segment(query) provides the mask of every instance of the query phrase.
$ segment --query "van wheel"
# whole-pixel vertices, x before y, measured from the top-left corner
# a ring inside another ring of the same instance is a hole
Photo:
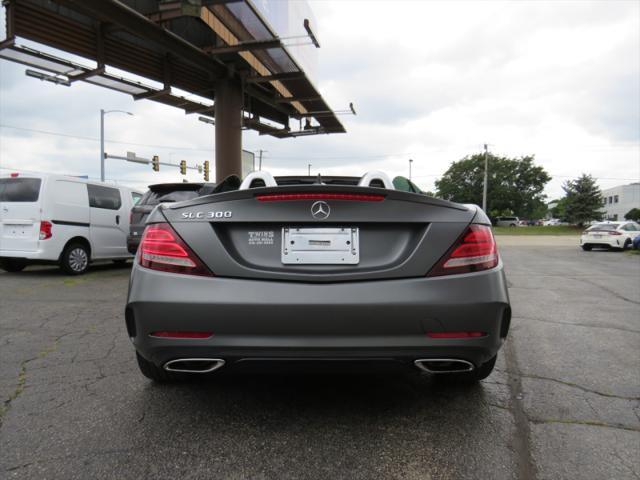
[[[89,253],[87,247],[80,243],[72,243],[66,247],[61,256],[60,266],[64,272],[70,275],[78,275],[86,273],[89,267]]]
[[[19,272],[23,270],[27,266],[27,262],[23,260],[17,259],[0,259],[0,268],[8,272]]]

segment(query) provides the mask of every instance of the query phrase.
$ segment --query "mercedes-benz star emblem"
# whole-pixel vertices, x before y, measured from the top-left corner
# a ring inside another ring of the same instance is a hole
[[[312,216],[316,219],[322,220],[328,218],[330,214],[330,208],[328,204],[323,201],[316,201],[311,207],[311,212]]]

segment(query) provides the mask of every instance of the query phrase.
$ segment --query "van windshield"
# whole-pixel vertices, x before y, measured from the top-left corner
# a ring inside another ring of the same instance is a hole
[[[0,180],[0,202],[36,202],[39,197],[41,183],[41,179],[33,178],[4,178]]]

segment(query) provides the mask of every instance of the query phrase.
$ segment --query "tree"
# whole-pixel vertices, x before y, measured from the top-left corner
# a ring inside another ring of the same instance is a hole
[[[551,209],[551,213],[552,217],[558,219],[562,221],[567,221],[566,211],[567,201],[566,197],[561,198],[563,199],[558,200],[556,206]]]
[[[624,217],[627,220],[632,220],[637,222],[640,221],[640,208],[633,208],[627,212]]]
[[[591,175],[582,174],[579,178],[565,182],[562,189],[566,192],[565,201],[565,214],[566,218],[570,223],[582,226],[587,222],[593,220],[601,220],[604,212],[600,210],[602,206],[602,193],[595,180]]]
[[[487,212],[490,216],[505,215],[515,215],[526,218],[532,218],[535,213],[539,212],[543,209],[545,196],[542,192],[551,178],[543,168],[535,165],[533,156],[527,156],[516,158],[501,157],[489,154],[488,160],[489,166],[487,200]],[[439,197],[462,203],[472,203],[480,205],[482,201],[484,170],[484,154],[475,154],[454,162],[440,179],[435,182]]]

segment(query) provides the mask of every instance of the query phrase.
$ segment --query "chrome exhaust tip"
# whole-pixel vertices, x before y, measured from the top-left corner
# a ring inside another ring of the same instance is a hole
[[[465,360],[455,359],[419,359],[414,361],[415,366],[421,370],[432,374],[449,373],[461,373],[473,371],[475,367],[473,363]]]
[[[167,372],[194,373],[210,373],[224,366],[225,362],[223,359],[207,358],[180,358],[182,359],[177,359],[166,362],[163,367]]]

